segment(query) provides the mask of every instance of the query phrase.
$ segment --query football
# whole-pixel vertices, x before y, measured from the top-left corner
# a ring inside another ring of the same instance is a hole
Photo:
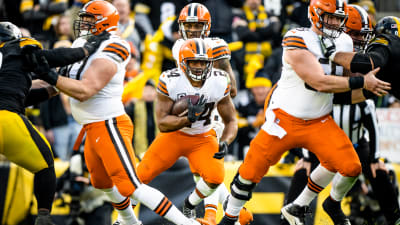
[[[171,114],[174,115],[179,116],[179,117],[187,115],[188,110],[188,98],[190,98],[192,103],[195,104],[197,104],[199,97],[198,95],[187,95],[183,97],[182,97],[174,102],[174,103],[171,110]]]

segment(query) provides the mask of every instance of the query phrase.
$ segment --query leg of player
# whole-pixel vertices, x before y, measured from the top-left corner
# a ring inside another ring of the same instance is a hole
[[[323,204],[323,208],[327,213],[335,224],[350,224],[350,222],[344,214],[341,208],[341,202],[347,193],[352,187],[358,178],[358,176],[352,177],[348,176],[344,176],[337,172],[332,182],[332,188],[329,197],[325,200]]]
[[[40,171],[36,173],[34,177],[34,194],[37,200],[38,204],[38,216],[35,222],[35,225],[55,225],[51,221],[50,213],[52,206],[53,199],[55,194],[56,185],[56,178],[55,171],[53,165]]]
[[[121,195],[118,191],[118,189],[114,186],[113,188],[109,189],[102,189],[103,192],[108,196],[111,201],[114,208],[118,213],[118,218],[116,222],[114,222],[114,225],[138,225],[142,224],[137,218],[135,215],[130,203],[130,197],[125,197]]]
[[[231,184],[231,193],[226,199],[224,205],[225,214],[222,220],[220,221],[219,225],[234,225],[237,221],[245,203],[251,199],[253,189],[255,188],[256,184],[249,180],[244,179],[239,173],[237,173]]]
[[[192,225],[208,224],[207,222],[203,223],[201,219],[198,219],[201,223],[193,219],[190,219],[184,216],[172,203],[172,202],[159,191],[145,184],[140,184],[134,192],[131,197],[140,202],[159,215],[174,223],[178,225],[189,225],[194,224]]]
[[[202,178],[201,177],[197,183],[196,181],[196,186],[194,191],[186,198],[184,202],[183,211],[184,215],[190,218],[194,218],[196,217],[195,210],[195,206],[198,205],[201,201],[207,197],[212,195],[217,189],[220,184],[212,184],[207,182]]]
[[[315,197],[330,183],[335,174],[335,173],[330,171],[323,167],[324,166],[319,165],[310,175],[307,185],[304,189],[302,193],[294,200],[294,202],[287,205],[283,207],[281,211],[286,220],[292,225],[304,224],[305,218],[307,214],[311,212],[308,206]]]

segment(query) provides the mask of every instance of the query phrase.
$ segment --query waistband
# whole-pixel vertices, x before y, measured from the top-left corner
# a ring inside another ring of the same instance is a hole
[[[295,123],[306,124],[310,124],[320,122],[321,120],[325,120],[331,118],[330,114],[325,115],[318,118],[307,120],[295,117],[289,114],[283,110],[279,108],[275,109],[273,109],[273,111],[278,118],[279,120],[279,116],[281,118],[285,118],[285,120],[287,120],[291,121]]]

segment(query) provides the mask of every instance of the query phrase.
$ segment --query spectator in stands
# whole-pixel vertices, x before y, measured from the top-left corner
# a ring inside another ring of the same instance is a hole
[[[113,4],[117,9],[119,13],[120,17],[118,24],[118,26],[119,32],[121,37],[126,40],[133,43],[136,49],[140,49],[141,43],[145,36],[145,31],[141,24],[136,22],[134,17],[132,13],[131,12],[130,4],[129,0],[113,0]]]
[[[68,5],[68,0],[52,0],[42,1],[26,0],[22,0],[20,6],[20,11],[23,16],[24,26],[29,29],[33,36],[33,37],[42,42],[48,48],[52,42],[55,38],[55,32],[52,26],[56,25],[53,23],[55,15],[61,14],[67,9]]]
[[[255,60],[264,65],[265,59],[271,55],[272,49],[271,41],[275,35],[279,34],[280,26],[279,18],[275,17],[268,18],[267,12],[261,4],[261,0],[246,0],[242,8],[241,13],[234,17],[232,25],[233,30],[238,36],[239,41],[242,41],[244,45],[244,62],[236,64],[239,72],[241,87],[243,87],[243,83],[247,78],[249,72],[253,67],[251,61]]]
[[[55,29],[56,39],[54,45],[53,43],[53,48],[60,47],[61,47],[60,44],[64,47],[70,47],[73,40],[74,40],[72,28],[71,23],[71,17],[67,14],[63,14],[58,17],[57,22],[55,25]],[[62,40],[69,41],[67,42],[62,42],[58,44],[55,43],[58,41],[64,41]],[[70,42],[69,46],[64,46],[69,44],[68,43],[68,42]]]

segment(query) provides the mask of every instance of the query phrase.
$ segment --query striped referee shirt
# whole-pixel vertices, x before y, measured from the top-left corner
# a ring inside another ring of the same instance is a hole
[[[374,160],[379,158],[379,133],[374,101],[370,100],[365,101],[357,104],[346,105],[348,104],[335,104],[333,108],[332,115],[335,121],[346,134],[352,142],[355,148],[357,147],[360,140],[368,137],[369,143],[370,159]]]

